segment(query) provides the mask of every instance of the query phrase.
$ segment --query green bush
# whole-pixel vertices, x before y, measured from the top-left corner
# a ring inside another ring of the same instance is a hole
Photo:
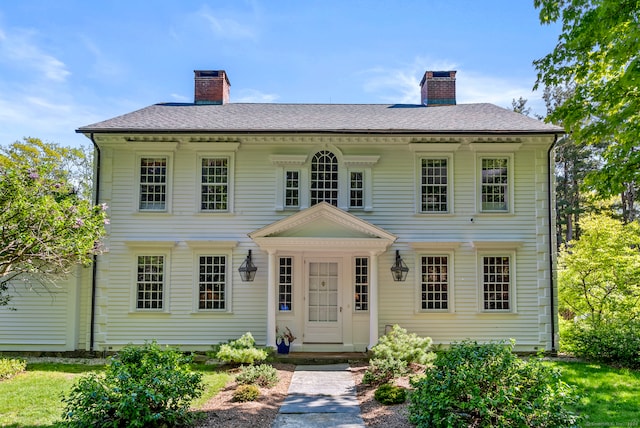
[[[424,376],[411,382],[415,389],[410,396],[409,420],[419,427],[443,426],[458,427],[498,427],[529,426],[567,427],[575,426],[578,418],[565,407],[574,402],[572,389],[560,379],[559,372],[547,366],[537,357],[527,361],[521,360],[512,352],[513,344],[495,343],[480,345],[474,342],[466,341],[455,344],[447,351],[439,354],[433,366],[427,369]]]
[[[379,384],[389,382],[392,378],[406,374],[408,365],[414,363],[423,365],[427,365],[435,359],[435,353],[429,351],[432,343],[431,339],[427,337],[423,338],[418,336],[414,333],[409,334],[406,330],[395,324],[388,333],[380,338],[378,343],[371,350],[373,357],[370,362],[370,366],[365,373],[363,380],[364,383],[373,384]]]
[[[192,359],[171,348],[161,348],[154,342],[141,346],[128,345],[114,356],[103,375],[93,373],[79,379],[70,392],[63,400],[66,404],[63,416],[68,427],[160,427],[190,425],[194,420],[194,413],[189,412],[190,402],[201,395],[203,388],[201,374],[192,372],[189,365]]]
[[[374,396],[377,401],[383,404],[389,405],[396,404],[400,404],[406,402],[407,393],[405,388],[391,384],[386,383],[379,386],[374,393]]]
[[[26,362],[22,360],[16,359],[0,359],[0,380],[8,379],[21,372],[26,369]]]
[[[260,391],[258,387],[253,384],[248,385],[241,385],[237,387],[233,394],[233,400],[237,402],[242,402],[253,401],[257,399],[260,395]]]
[[[407,362],[405,361],[393,359],[370,359],[369,366],[365,372],[363,377],[362,382],[366,384],[377,385],[383,384],[388,382],[395,377],[398,377],[408,373]]]
[[[279,380],[277,371],[273,366],[266,364],[256,365],[242,366],[240,373],[236,377],[236,382],[239,384],[255,384],[264,387],[270,388],[276,385]]]
[[[429,351],[432,341],[430,337],[420,337],[413,333],[409,334],[406,329],[401,328],[399,325],[394,325],[390,331],[379,339],[378,343],[371,349],[375,358],[382,359],[392,359],[404,361],[408,363],[416,363],[424,365],[428,364],[435,359],[435,353]]]
[[[224,362],[236,364],[252,364],[257,361],[263,361],[268,357],[268,352],[263,349],[258,349],[254,347],[255,341],[251,333],[247,332],[241,337],[226,344],[213,346],[214,357]]]
[[[620,325],[608,323],[592,326],[585,322],[569,322],[561,323],[561,347],[563,351],[588,360],[614,365],[632,368],[640,368],[640,322],[630,323]]]

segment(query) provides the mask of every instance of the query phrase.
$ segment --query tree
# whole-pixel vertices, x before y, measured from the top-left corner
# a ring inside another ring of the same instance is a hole
[[[10,299],[9,284],[21,279],[30,284],[37,283],[47,287],[57,280],[69,274],[76,265],[89,265],[93,255],[100,252],[100,240],[105,233],[106,215],[106,206],[94,206],[88,197],[91,184],[86,181],[91,162],[82,150],[62,147],[55,144],[43,143],[40,139],[29,138],[6,147],[0,147],[0,306],[7,305]]]
[[[547,120],[562,124],[575,141],[592,145],[607,144],[601,154],[603,162],[600,170],[591,172],[586,179],[586,184],[601,196],[621,195],[623,212],[627,221],[635,219],[637,214],[635,197],[640,187],[640,106],[640,0],[534,0],[535,7],[540,9],[540,21],[545,24],[561,21],[562,29],[557,45],[551,53],[533,62],[538,72],[534,90],[540,85],[555,87],[575,84],[573,93],[548,116]]]
[[[579,230],[578,226],[581,214],[592,211],[593,207],[587,203],[584,186],[585,178],[588,174],[598,169],[598,160],[600,148],[596,146],[590,146],[575,140],[572,135],[566,134],[557,140],[555,147],[556,211],[557,242],[559,246],[579,237]],[[543,95],[547,111],[547,115],[551,115],[574,91],[573,85],[559,87],[545,87]]]
[[[529,116],[531,112],[531,107],[527,107],[526,104],[529,100],[522,98],[524,97],[519,97],[518,101],[514,98],[513,100],[512,98],[512,110],[517,113],[520,113],[526,116]]]
[[[582,234],[579,240],[573,241],[560,252],[558,277],[560,311],[566,319],[577,317],[583,319],[592,326],[597,327],[606,323],[624,324],[640,319],[640,238],[640,225],[636,222],[625,224],[608,216],[588,214],[581,221]]]

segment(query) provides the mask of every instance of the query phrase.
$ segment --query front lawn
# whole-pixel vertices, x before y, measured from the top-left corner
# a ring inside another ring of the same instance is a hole
[[[580,400],[573,410],[587,418],[581,424],[585,426],[628,427],[640,425],[640,371],[612,368],[601,364],[574,362],[564,362],[554,361],[553,365],[561,370],[563,380],[569,384],[575,386]]]
[[[8,380],[0,382],[0,427],[41,428],[63,426],[58,424],[65,405],[61,402],[61,397],[69,392],[78,377],[89,372],[98,372],[104,370],[104,366],[77,364],[33,363],[27,365],[27,371]],[[202,397],[192,404],[194,408],[199,408],[225,385],[232,376],[225,372],[217,371],[214,367],[205,365],[195,365],[194,369],[203,374],[203,381],[206,387]]]
[[[27,366],[27,371],[0,383],[0,427],[41,428],[60,427],[61,416],[64,406],[60,398],[69,391],[78,377],[88,372],[104,370],[104,366],[77,364],[32,363]],[[596,426],[619,427],[638,426],[640,422],[638,411],[640,407],[640,372],[626,369],[617,369],[597,364],[554,361],[549,363],[562,371],[562,377],[565,382],[575,386],[580,397],[579,401],[573,410],[587,417],[582,426]],[[193,408],[200,408],[224,386],[234,375],[206,365],[194,365],[194,369],[202,373],[206,388],[202,397],[193,403]]]

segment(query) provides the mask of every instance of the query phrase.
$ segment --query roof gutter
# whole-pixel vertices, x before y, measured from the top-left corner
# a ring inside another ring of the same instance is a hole
[[[94,351],[95,335],[95,323],[96,301],[97,279],[97,265],[98,257],[96,253],[93,256],[92,270],[91,295],[90,322],[90,332],[89,351]],[[95,205],[99,205],[100,199],[101,156],[101,151],[94,138],[94,133],[90,133],[89,137],[94,147],[95,153]]]
[[[555,264],[554,260],[555,248],[553,236],[554,232],[554,210],[552,206],[553,174],[554,169],[552,167],[555,161],[554,150],[558,140],[558,134],[555,134],[554,140],[548,150],[548,166],[547,170],[548,176],[548,196],[549,240],[549,277],[550,303],[551,353],[557,353],[555,340],[556,332],[556,318],[555,291],[554,272]]]
[[[300,129],[296,130],[288,129],[266,129],[262,130],[250,129],[143,129],[130,128],[111,129],[82,128],[76,130],[76,133],[89,134],[177,134],[275,134],[359,134],[410,135],[414,134],[419,135],[430,134],[443,135],[475,135],[479,134],[486,135],[520,135],[553,134],[557,136],[558,130],[482,130],[421,130],[417,129],[413,130],[387,129]]]

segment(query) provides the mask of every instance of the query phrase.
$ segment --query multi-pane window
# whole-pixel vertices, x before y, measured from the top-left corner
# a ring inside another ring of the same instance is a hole
[[[321,202],[327,202],[335,206],[338,204],[338,188],[339,184],[338,177],[338,161],[336,157],[332,152],[324,150],[319,152],[314,155],[311,164],[311,205],[315,205]]]
[[[369,308],[369,259],[366,257],[355,257],[355,278],[354,309],[357,311],[367,311]]]
[[[510,257],[506,256],[483,256],[483,276],[482,280],[483,288],[483,306],[484,310],[493,311],[507,311],[511,309],[510,302],[511,288],[510,265]]]
[[[364,175],[362,171],[353,171],[348,175],[350,176],[349,189],[349,193],[350,197],[349,202],[349,208],[356,208],[360,209],[364,207]]]
[[[199,256],[199,268],[198,285],[199,289],[198,308],[201,310],[226,310],[226,256]]]
[[[508,177],[508,158],[483,158],[481,161],[481,178],[482,182],[481,189],[481,199],[482,211],[496,211],[503,212],[508,210],[508,197],[509,191],[508,186],[509,182]]]
[[[286,170],[285,173],[285,206],[291,208],[300,206],[300,176],[299,171],[295,170]]]
[[[421,212],[448,212],[448,162],[447,158],[437,159],[424,158],[421,162]]]
[[[167,157],[146,157],[140,159],[139,207],[140,210],[166,210],[167,185]]]
[[[203,158],[201,162],[201,210],[206,211],[228,211],[229,186],[229,179],[228,158]]]
[[[163,309],[163,303],[165,280],[164,271],[165,257],[160,255],[137,256],[136,304],[136,309]]]
[[[279,257],[279,271],[278,288],[279,286],[278,299],[279,305],[278,307],[280,311],[292,311],[293,309],[292,305],[293,289],[293,259],[290,257]]]
[[[449,298],[450,294],[449,285],[449,269],[447,256],[423,256],[421,259],[421,310],[449,310]]]

